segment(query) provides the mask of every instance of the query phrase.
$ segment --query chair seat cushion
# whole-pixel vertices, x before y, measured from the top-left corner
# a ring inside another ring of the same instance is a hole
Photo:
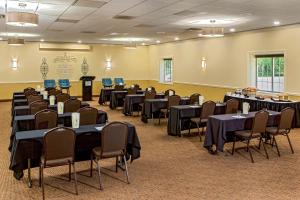
[[[101,147],[95,147],[93,150],[93,155],[94,153],[95,157],[102,158],[107,158],[115,157],[121,155],[123,155],[123,151],[118,151],[106,152],[102,154],[102,157],[101,156]]]
[[[276,127],[267,127],[266,130],[267,133],[274,135],[280,134],[284,134],[288,132],[284,129],[277,130],[279,129]]]
[[[68,164],[69,162],[73,162],[73,158],[72,157],[69,157],[65,158],[51,160],[47,160],[46,162],[46,166],[59,166]],[[43,155],[41,158],[41,162],[45,164],[45,159]]]
[[[191,118],[190,120],[195,123],[202,124],[206,124],[208,120],[209,119],[201,119],[201,122],[199,116],[198,118]]]
[[[241,138],[245,139],[249,139],[251,136],[251,132],[253,131],[249,130],[243,130],[239,131],[235,131],[235,135]],[[261,134],[259,133],[253,133],[252,136],[252,138],[256,138],[261,136]]]

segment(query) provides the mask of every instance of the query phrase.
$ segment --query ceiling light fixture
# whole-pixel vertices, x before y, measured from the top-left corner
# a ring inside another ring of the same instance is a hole
[[[161,42],[158,40],[155,42],[158,44]]]
[[[45,40],[44,39],[40,39],[40,42],[44,42]]]
[[[145,44],[147,43],[142,43],[143,46],[147,45]]]
[[[229,32],[230,31],[231,32],[235,32],[237,30],[234,28],[230,28]]]
[[[223,37],[224,35],[224,29],[219,27],[212,27],[208,28],[203,28],[202,30],[201,37]]]
[[[0,37],[0,41],[4,39]]]
[[[81,44],[82,42],[83,41],[79,40],[76,42]]]
[[[177,41],[179,40],[179,37],[175,37],[174,40]]]
[[[25,43],[24,39],[20,38],[9,38],[8,41],[8,45],[15,46],[20,46],[25,44]]]
[[[280,25],[280,21],[274,21],[273,24],[277,26]]]

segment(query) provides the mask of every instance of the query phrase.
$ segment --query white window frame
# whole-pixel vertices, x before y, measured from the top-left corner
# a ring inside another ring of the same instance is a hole
[[[165,56],[160,59],[159,68],[159,73],[160,71],[159,76],[160,76],[159,78],[159,82],[163,84],[173,84],[174,78],[173,74],[174,70],[174,58],[171,56]],[[164,71],[165,73],[164,66],[164,59],[170,59],[172,60],[171,69],[171,80],[170,82],[165,80],[165,76]]]

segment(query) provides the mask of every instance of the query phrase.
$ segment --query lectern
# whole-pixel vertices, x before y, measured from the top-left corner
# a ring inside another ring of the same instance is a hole
[[[94,78],[95,80],[95,76],[83,76],[79,79],[82,81],[82,100],[85,101],[90,101],[92,100],[93,82]]]

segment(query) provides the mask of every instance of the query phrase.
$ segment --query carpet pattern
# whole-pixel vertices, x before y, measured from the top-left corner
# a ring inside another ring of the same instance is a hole
[[[291,139],[296,154],[291,154],[286,137],[278,137],[279,146],[282,156],[278,157],[275,148],[267,147],[270,156],[270,160],[265,159],[263,150],[253,151],[255,163],[251,163],[248,153],[241,148],[234,156],[224,153],[213,155],[208,154],[199,141],[199,137],[172,137],[167,135],[165,119],[160,125],[150,120],[148,124],[142,123],[139,117],[128,117],[123,115],[120,110],[111,111],[107,106],[99,106],[95,100],[90,104],[109,113],[109,121],[126,121],[135,124],[142,148],[141,158],[129,164],[129,172],[131,184],[126,183],[125,175],[120,169],[117,174],[113,171],[115,160],[109,160],[101,161],[101,166],[105,167],[102,172],[104,191],[98,190],[99,185],[96,171],[94,171],[93,178],[88,177],[89,161],[76,163],[79,181],[78,185],[79,195],[75,196],[74,183],[66,181],[68,166],[45,169],[45,189],[46,199],[60,200],[73,199],[79,200],[96,199],[128,199],[132,200],[149,199],[171,199],[175,200],[190,199],[228,199],[232,200],[251,199],[268,199],[272,200],[293,199],[300,199],[300,130],[292,130]],[[30,190],[26,185],[27,177],[27,172],[21,181],[17,181],[13,176],[13,172],[9,170],[10,154],[7,149],[11,130],[10,123],[10,116],[11,102],[0,103],[0,200],[9,200],[42,199],[41,190],[38,186],[38,168],[32,169],[33,186]],[[226,149],[230,150],[232,144],[226,144]],[[243,144],[237,144],[238,148]]]

